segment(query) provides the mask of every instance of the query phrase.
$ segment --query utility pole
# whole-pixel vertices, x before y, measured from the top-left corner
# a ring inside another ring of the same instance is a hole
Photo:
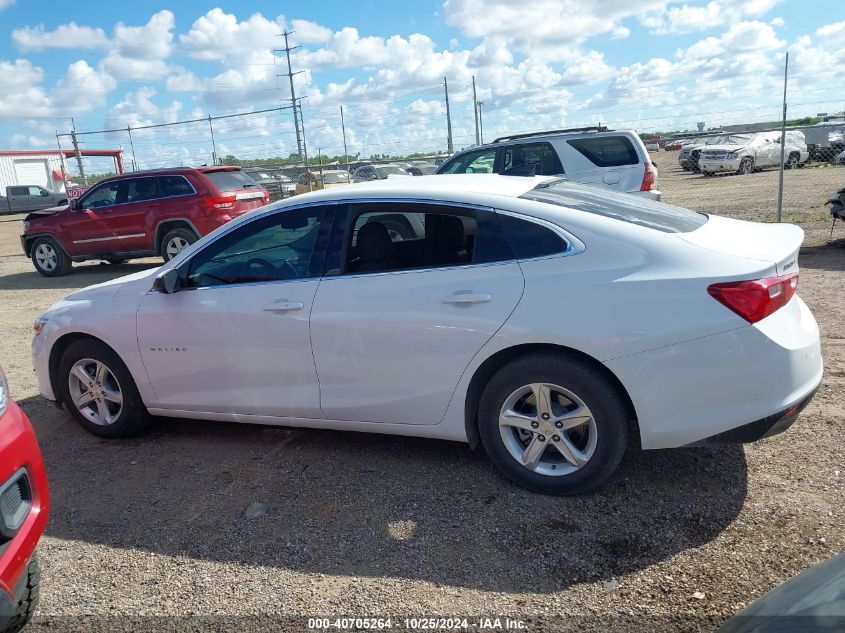
[[[344,106],[340,105],[340,115],[341,119],[343,140],[344,154],[344,162],[348,163],[347,150],[347,146],[344,117],[343,108]]]
[[[299,156],[301,161],[305,161],[307,166],[307,159],[304,158],[305,154],[303,150],[304,142],[302,136],[304,136],[304,123],[302,133],[300,134],[301,108],[299,114],[299,122],[297,119],[297,99],[295,94],[294,79],[294,75],[299,74],[304,71],[293,72],[290,57],[290,52],[299,48],[300,46],[290,47],[288,37],[294,33],[293,31],[285,31],[282,35],[285,41],[285,45],[284,49],[279,49],[275,52],[285,51],[286,55],[288,71],[285,75],[289,78],[291,101],[293,108],[295,129]]]
[[[216,145],[213,130],[212,122],[212,118],[210,114],[208,116],[208,121],[210,132],[212,144],[213,151],[212,152],[212,165],[217,165],[217,158]]]
[[[477,97],[475,77],[473,74],[472,79],[473,97],[474,111],[475,131],[476,141],[476,145],[480,145],[479,115],[479,105]]]
[[[447,77],[444,77],[444,83],[445,97],[447,121],[447,149],[450,156],[453,152],[453,144],[452,129],[450,112]]]
[[[779,181],[778,198],[777,221],[782,222],[783,193],[785,142],[787,111],[787,103],[786,99],[787,95],[788,65],[789,54],[787,50],[786,54],[784,72],[783,112],[782,117],[782,129],[780,153],[780,162]]]
[[[61,145],[60,136],[58,130],[56,130],[56,136],[57,144],[59,151],[60,162],[62,171],[62,179],[66,192],[67,190],[67,169],[66,171],[64,152]]]
[[[72,118],[72,127],[71,136],[79,171],[83,186],[87,186],[87,181],[85,176],[81,153],[78,142],[74,119]]]
[[[477,109],[479,122],[480,138],[480,144],[484,144],[483,137],[483,127],[482,106],[484,105],[484,101],[477,101]]]
[[[127,124],[127,131],[129,139],[132,156],[133,171],[138,171],[138,169],[132,136],[131,131],[131,127]]]

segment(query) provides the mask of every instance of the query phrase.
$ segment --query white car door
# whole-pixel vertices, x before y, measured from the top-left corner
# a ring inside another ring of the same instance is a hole
[[[327,237],[336,205],[321,205],[281,211],[260,217],[240,226],[207,245],[179,267],[186,287],[172,294],[150,292],[142,299],[137,316],[138,341],[143,362],[160,408],[195,411],[293,417],[321,418],[318,383],[310,345],[309,316],[320,276]]]
[[[477,352],[505,322],[518,303],[525,283],[521,272],[501,236],[496,215],[491,211],[422,203],[388,202],[350,205],[346,222],[336,222],[332,242],[344,245],[335,265],[330,261],[336,249],[330,246],[326,273],[317,292],[311,319],[312,346],[319,379],[322,411],[328,419],[430,425],[440,422],[463,371]]]

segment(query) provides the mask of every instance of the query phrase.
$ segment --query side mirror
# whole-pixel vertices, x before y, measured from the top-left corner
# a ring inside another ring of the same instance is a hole
[[[51,195],[45,190],[41,190],[40,192],[40,196],[45,197]]]
[[[153,286],[153,290],[166,294],[171,294],[175,292],[179,289],[179,274],[177,268],[171,268],[158,274],[155,278]]]
[[[81,199],[78,198],[71,200],[70,205],[71,210],[76,211],[80,210],[80,200]]]

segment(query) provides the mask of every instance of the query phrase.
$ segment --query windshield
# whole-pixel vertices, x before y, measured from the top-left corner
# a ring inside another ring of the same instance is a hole
[[[222,192],[254,187],[258,186],[255,180],[247,174],[239,170],[232,170],[228,171],[220,171],[204,172],[204,175],[209,178],[218,190]]]
[[[568,180],[553,180],[539,184],[533,189],[520,196],[520,198],[546,203],[595,214],[669,233],[691,232],[706,223],[708,219],[707,215],[671,205],[624,193],[617,193],[591,187],[573,186]]]

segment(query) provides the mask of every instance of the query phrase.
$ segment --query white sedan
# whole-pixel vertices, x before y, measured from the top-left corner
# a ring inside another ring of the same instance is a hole
[[[823,375],[817,322],[796,292],[802,230],[792,225],[751,223],[702,214],[633,196],[548,177],[531,178],[476,174],[388,180],[310,193],[255,210],[220,227],[162,266],[84,289],[57,303],[36,321],[33,354],[42,396],[62,404],[84,428],[102,437],[129,437],[147,428],[151,415],[398,434],[482,444],[498,469],[515,482],[536,491],[565,495],[595,488],[615,471],[629,442],[648,449],[756,440],[786,429],[813,394]]]

